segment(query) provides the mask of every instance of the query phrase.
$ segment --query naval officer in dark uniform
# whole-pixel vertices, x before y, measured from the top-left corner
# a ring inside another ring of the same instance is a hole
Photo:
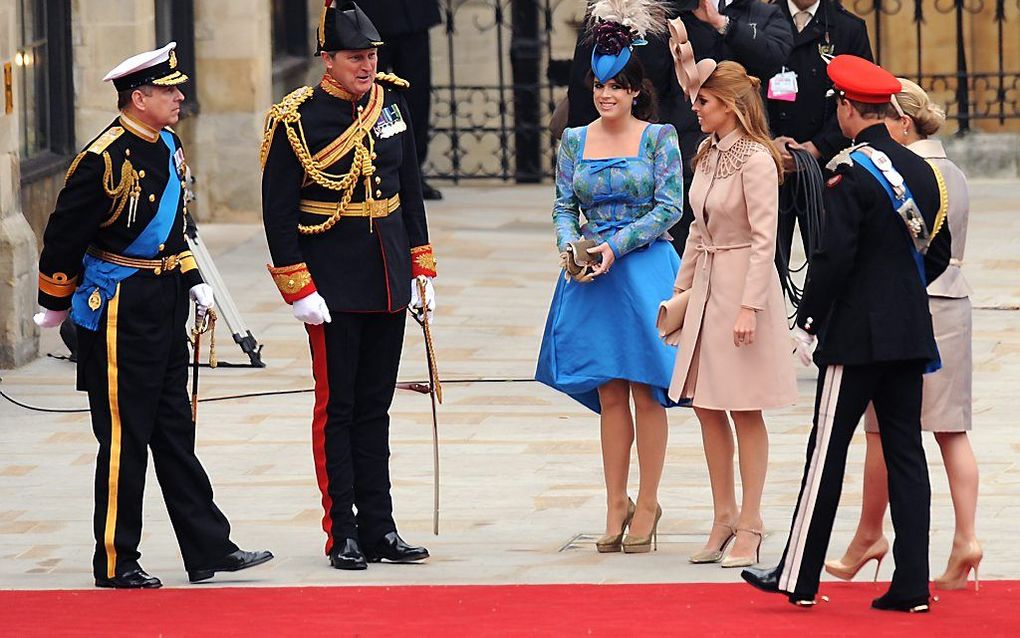
[[[894,97],[901,83],[885,70],[862,58],[841,54],[827,67],[837,95],[837,116],[843,133],[855,143],[832,159],[825,197],[827,215],[821,248],[812,257],[794,331],[801,360],[810,364],[810,346],[818,335],[814,359],[819,369],[813,428],[808,444],[806,466],[788,543],[777,568],[743,570],[742,577],[760,590],[785,593],[795,605],[813,605],[842,487],[848,446],[855,428],[869,402],[876,408],[889,478],[890,503],[895,532],[894,553],[896,568],[888,592],[871,603],[875,609],[919,612],[928,610],[928,560],[930,489],[920,430],[922,374],[938,368],[938,356],[926,295],[926,285],[944,271],[949,262],[951,242],[935,174],[927,162],[892,139],[882,120],[898,111]]]
[[[209,579],[218,571],[236,571],[271,560],[271,552],[242,552],[230,539],[230,524],[213,501],[212,485],[195,453],[195,428],[187,394],[188,360],[185,326],[189,313],[189,295],[201,316],[213,305],[213,290],[204,283],[184,237],[185,207],[183,181],[187,165],[179,137],[168,127],[177,122],[183,95],[178,87],[188,79],[177,67],[175,44],[128,58],[105,77],[118,90],[120,115],[74,159],[46,228],[39,268],[39,302],[43,309],[34,319],[42,327],[57,327],[69,314],[78,331],[77,387],[88,393],[93,429],[99,443],[95,479],[94,529],[96,544],[93,564],[96,587],[157,588],[162,582],[143,571],[138,562],[142,522],[142,498],[149,451],[191,582]]]
[[[836,104],[825,96],[833,85],[826,72],[827,62],[837,55],[850,54],[872,61],[872,52],[865,22],[845,9],[837,0],[781,0],[776,3],[785,21],[790,25],[793,36],[793,47],[780,72],[769,80],[777,83],[793,75],[797,88],[792,94],[779,90],[767,100],[769,122],[788,175],[781,188],[781,211],[779,222],[777,260],[784,260],[780,267],[782,273],[788,266],[796,217],[793,211],[802,212],[807,204],[796,195],[803,192],[799,174],[789,172],[795,169],[788,147],[805,150],[823,165],[850,143],[841,131],[836,118]],[[801,219],[801,235],[807,249],[805,220]]]
[[[269,111],[262,151],[264,224],[273,263],[269,270],[295,317],[304,323],[309,336],[315,389],[312,436],[316,475],[324,509],[325,551],[335,569],[364,569],[374,561],[411,562],[428,558],[427,549],[408,545],[399,537],[392,515],[389,470],[389,409],[395,389],[407,308],[434,308],[435,262],[429,242],[413,133],[400,90],[408,84],[396,76],[377,74],[377,48],[383,44],[373,24],[352,1],[326,7],[317,48],[326,69],[319,86],[298,88]],[[420,299],[415,278],[427,281],[425,299]]]

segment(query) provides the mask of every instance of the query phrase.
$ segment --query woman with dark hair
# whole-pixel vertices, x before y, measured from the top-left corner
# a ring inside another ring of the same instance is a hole
[[[664,22],[655,16],[621,16],[603,12],[614,3],[595,3],[590,28],[596,43],[592,58],[592,92],[599,118],[587,126],[566,129],[559,148],[553,217],[564,273],[552,298],[535,379],[565,393],[600,415],[602,452],[607,498],[606,533],[595,545],[599,552],[643,553],[652,550],[659,518],[658,489],[664,463],[667,435],[666,406],[671,405],[666,394],[676,350],[660,341],[655,323],[659,303],[670,296],[679,261],[665,233],[680,218],[682,198],[681,163],[675,128],[655,123],[655,98],[640,62],[631,52],[649,30],[664,30]],[[628,496],[627,487],[631,450],[636,438],[640,480],[636,505]]]
[[[694,157],[694,179],[689,192],[694,215],[675,287],[689,298],[679,340],[680,347],[669,393],[670,399],[690,402],[700,422],[713,499],[714,521],[705,547],[688,558],[693,563],[721,563],[722,567],[746,567],[757,562],[763,535],[761,504],[768,460],[768,435],[761,411],[793,404],[797,395],[785,306],[774,261],[778,208],[778,188],[783,171],[778,154],[772,147],[758,81],[736,62],[705,59],[696,63],[682,23],[672,20],[678,79],[691,100],[703,131],[709,135]],[[734,475],[734,429],[738,448],[742,498],[738,508]]]

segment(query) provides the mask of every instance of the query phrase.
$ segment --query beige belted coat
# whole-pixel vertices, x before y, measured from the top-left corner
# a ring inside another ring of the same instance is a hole
[[[675,286],[681,290],[692,289],[681,335],[681,341],[669,393],[671,400],[690,399],[695,407],[723,410],[756,410],[786,406],[794,403],[797,393],[786,309],[774,260],[778,211],[778,176],[776,164],[765,147],[746,137],[739,129],[719,140],[714,136],[707,142],[713,146],[696,168],[689,196],[694,215]],[[752,345],[734,346],[733,329],[741,307],[756,309],[756,334]]]

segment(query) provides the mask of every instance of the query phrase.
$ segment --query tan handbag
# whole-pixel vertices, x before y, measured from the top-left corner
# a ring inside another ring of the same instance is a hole
[[[687,308],[692,290],[688,289],[674,295],[669,299],[660,303],[656,323],[656,327],[660,336],[667,345],[676,346],[680,345],[680,337]]]

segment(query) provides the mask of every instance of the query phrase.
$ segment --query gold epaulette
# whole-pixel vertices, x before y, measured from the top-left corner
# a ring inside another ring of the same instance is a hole
[[[833,171],[841,165],[853,166],[854,162],[850,156],[853,152],[863,147],[867,146],[867,143],[859,143],[846,148],[841,151],[832,158],[825,166],[826,170]]]
[[[264,134],[260,152],[260,166],[264,169],[267,156],[272,143],[276,128],[279,123],[292,124],[300,121],[299,107],[313,95],[313,87],[303,86],[286,95],[279,103],[273,105],[266,114],[264,125]]]
[[[86,154],[91,153],[98,155],[103,155],[107,148],[124,133],[124,129],[119,126],[114,126],[107,130],[97,138],[84,150],[78,154],[72,162],[65,175],[65,184],[75,171],[79,164]]]
[[[107,130],[88,147],[87,152],[101,154],[107,147],[124,133],[124,129],[119,126],[114,126]]]
[[[379,83],[389,85],[395,88],[402,89],[406,89],[410,87],[410,83],[406,80],[392,73],[380,72],[376,74],[376,82]]]

